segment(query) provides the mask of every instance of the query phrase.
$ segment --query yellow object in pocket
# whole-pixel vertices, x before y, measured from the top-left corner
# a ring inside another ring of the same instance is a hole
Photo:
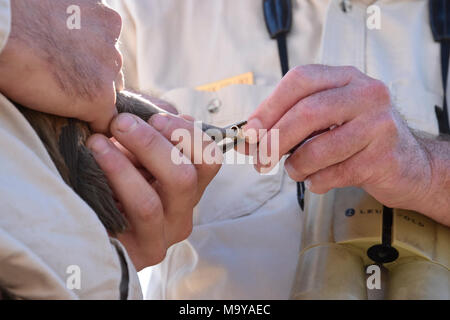
[[[231,85],[241,84],[252,85],[254,84],[254,77],[253,72],[248,72],[237,76],[225,79],[215,82],[200,86],[196,87],[196,90],[203,91],[215,92],[220,90],[221,89]]]

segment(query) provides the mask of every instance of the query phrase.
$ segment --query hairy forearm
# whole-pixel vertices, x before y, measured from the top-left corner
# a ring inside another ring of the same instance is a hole
[[[416,135],[417,140],[425,151],[429,157],[432,175],[430,186],[421,199],[418,199],[420,204],[418,211],[439,222],[447,226],[450,226],[450,136],[444,136],[438,139],[434,139],[422,136],[418,138]]]

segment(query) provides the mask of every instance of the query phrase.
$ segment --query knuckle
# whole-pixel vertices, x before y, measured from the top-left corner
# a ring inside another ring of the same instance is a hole
[[[381,122],[380,128],[384,134],[390,136],[388,137],[393,137],[397,135],[398,131],[397,123],[396,122],[392,113],[388,112],[383,115],[380,120]]]
[[[352,170],[351,169],[349,173],[346,167],[343,162],[330,168],[330,177],[332,177],[332,183],[334,188],[346,187],[353,178],[349,175],[353,174]]]
[[[153,197],[146,197],[139,203],[138,210],[137,214],[140,221],[144,223],[161,223],[163,218],[162,214],[163,210],[161,202]]]
[[[297,66],[290,70],[287,75],[287,78],[291,79],[295,81],[295,83],[304,85],[308,83],[308,79],[310,78],[309,74],[309,70],[308,66],[303,65],[301,66]]]
[[[306,122],[308,123],[313,120],[316,119],[317,115],[317,110],[316,103],[314,99],[315,98],[308,97],[310,98],[303,99],[299,104],[294,110],[296,118],[298,119],[302,119]]]
[[[305,69],[306,69],[304,65],[299,65],[301,66],[296,66],[289,71],[288,73],[291,74],[296,77],[300,78],[304,78],[305,73]]]
[[[378,98],[381,101],[386,103],[390,102],[390,93],[389,89],[382,81],[378,80],[373,80],[371,83],[371,85],[375,94]]]
[[[177,181],[174,181],[174,187],[176,187],[178,191],[185,193],[196,193],[198,181],[197,172],[194,166],[192,165],[186,165],[184,166],[183,166],[178,175],[178,177]]]
[[[361,73],[361,71],[357,68],[354,66],[344,66],[343,68],[349,73],[353,75],[360,75]]]
[[[150,151],[155,148],[157,147],[159,137],[159,133],[154,130],[153,130],[148,126],[142,126],[141,130],[136,130],[136,137],[135,137],[139,148]]]
[[[390,92],[388,88],[382,81],[374,79],[368,79],[370,80],[366,81],[363,87],[363,93],[367,96],[369,96],[376,101],[377,105],[381,107],[390,107]]]

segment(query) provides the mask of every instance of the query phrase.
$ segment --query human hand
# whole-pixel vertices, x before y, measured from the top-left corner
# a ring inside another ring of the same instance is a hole
[[[120,83],[121,76],[122,58],[115,46],[121,30],[121,19],[120,15],[97,0],[15,0],[11,2],[12,12],[12,29],[6,45],[0,56],[0,92],[12,100],[29,108],[48,113],[75,118],[89,122],[93,130],[99,132],[107,132],[110,122],[116,113],[115,104],[116,89],[115,84],[116,78]],[[70,5],[78,5],[81,10],[81,30],[69,30],[66,21],[69,16],[66,11]]]
[[[392,106],[388,89],[382,82],[371,78],[352,67],[331,67],[319,65],[309,65],[295,68],[286,75],[275,90],[258,108],[251,116],[246,131],[250,129],[271,129],[262,139],[267,139],[269,148],[275,128],[279,130],[279,154],[277,160],[312,134],[337,126],[308,140],[293,152],[286,162],[285,167],[290,177],[296,181],[305,181],[308,188],[314,193],[323,194],[334,188],[353,186],[361,187],[386,206],[414,210],[424,213],[430,212],[431,204],[426,204],[432,191],[433,178],[429,154],[410,131],[406,124]],[[262,169],[261,164],[257,164],[258,171]]]
[[[192,230],[193,209],[200,199],[208,184],[218,172],[223,157],[219,149],[206,135],[200,148],[194,148],[192,141],[184,140],[171,142],[170,138],[175,129],[183,129],[188,131],[191,137],[195,136],[194,131],[199,129],[194,127],[192,122],[172,115],[155,115],[147,123],[132,114],[121,114],[112,122],[111,129],[114,139],[113,141],[100,134],[93,135],[86,144],[92,150],[96,160],[108,179],[123,212],[130,224],[130,229],[117,237],[125,246],[138,271],[161,262],[170,246],[187,238]],[[212,154],[217,157],[215,163],[209,164],[205,163],[193,164],[196,155],[212,145]],[[176,165],[173,160],[174,155],[184,159],[183,163]]]

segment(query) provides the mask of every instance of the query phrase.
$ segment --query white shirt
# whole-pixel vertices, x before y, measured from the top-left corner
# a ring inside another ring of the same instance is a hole
[[[174,0],[110,0],[111,5],[122,13],[124,24],[122,45],[125,61],[126,82],[136,90],[155,95],[172,103],[183,113],[212,124],[223,125],[246,119],[264,98],[268,96],[281,77],[276,41],[269,39],[264,21],[261,1],[191,0],[178,1]],[[163,263],[152,268],[146,276],[150,277],[147,294],[148,299],[288,299],[294,279],[302,230],[302,214],[296,200],[296,185],[283,170],[272,176],[259,176],[250,165],[225,165],[211,184],[195,211],[193,233],[187,240],[172,247]],[[351,9],[344,12],[339,0],[293,0],[293,28],[288,37],[290,66],[314,63],[333,65],[353,65],[370,76],[384,81],[391,90],[393,103],[406,119],[410,127],[436,135],[438,128],[433,106],[442,106],[443,94],[439,58],[439,45],[433,41],[429,25],[427,0],[383,0],[375,2],[382,11],[381,30],[367,30],[367,8],[373,1],[353,0]],[[342,215],[341,209],[370,197],[366,193],[355,199],[355,188],[345,188],[321,196],[308,193],[305,210],[312,214]],[[216,92],[198,91],[196,87],[245,73],[254,72],[254,85],[230,85]]]

